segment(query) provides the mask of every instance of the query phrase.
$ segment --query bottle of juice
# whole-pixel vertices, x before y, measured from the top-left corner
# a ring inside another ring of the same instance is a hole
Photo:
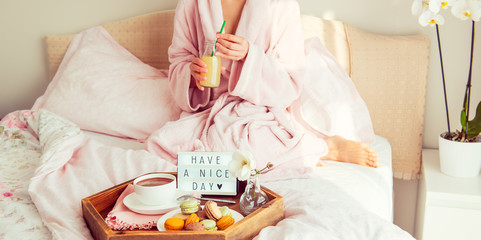
[[[213,42],[207,42],[206,44],[206,48],[203,55],[201,59],[207,64],[208,73],[201,73],[202,76],[206,76],[207,78],[206,80],[202,81],[200,81],[200,85],[206,87],[213,88],[218,87],[220,83],[221,65],[221,58],[216,56],[214,56],[215,48],[215,43]]]

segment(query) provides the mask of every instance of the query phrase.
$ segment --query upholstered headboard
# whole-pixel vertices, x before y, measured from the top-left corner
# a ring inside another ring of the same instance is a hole
[[[330,21],[311,16],[302,16],[304,35],[306,39],[312,37],[319,37],[352,78],[369,109],[376,133],[388,139],[392,146],[393,158],[393,170],[395,178],[408,180],[417,178],[420,170],[426,86],[427,80],[429,56],[429,38],[423,35],[411,36],[390,36],[368,33],[353,27],[346,23],[335,21]],[[173,24],[174,11],[162,11],[103,25],[120,44],[144,62],[157,68],[168,69],[167,49],[171,43]],[[73,35],[46,35],[49,70],[53,78],[73,36]]]
[[[164,11],[144,15],[128,19],[122,21],[103,24],[103,27],[124,47],[144,62],[154,67],[161,69],[168,69],[169,64],[167,54],[167,50],[170,45],[172,39],[174,11]],[[65,54],[74,34],[68,35],[48,35],[45,37],[46,41],[48,58],[49,70],[50,77],[52,78],[57,70]]]

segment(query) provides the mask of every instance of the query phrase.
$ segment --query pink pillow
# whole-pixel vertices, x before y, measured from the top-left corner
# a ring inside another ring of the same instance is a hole
[[[52,81],[49,85],[44,95],[37,100],[32,109],[44,108],[77,124],[82,129],[122,137],[144,140],[154,131],[162,126],[165,122],[178,119],[181,111],[175,103],[169,89],[166,70],[159,70],[145,64],[116,42],[103,27],[95,27],[77,34],[73,39]]]

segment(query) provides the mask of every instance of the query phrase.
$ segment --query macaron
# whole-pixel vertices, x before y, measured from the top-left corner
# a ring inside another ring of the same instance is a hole
[[[164,228],[168,231],[179,231],[183,229],[184,227],[184,220],[183,220],[179,218],[168,218],[164,223]]]
[[[202,231],[206,230],[204,224],[200,222],[195,222],[188,224],[185,228],[185,230],[192,231]]]
[[[221,206],[223,207],[219,207],[220,212],[221,210],[222,217],[228,216],[232,216],[232,214],[230,210],[227,206]]]
[[[188,219],[190,215],[186,215],[182,213],[177,213],[175,214],[171,217],[178,218],[179,218],[185,221],[186,220]]]
[[[184,214],[189,215],[193,213],[196,213],[199,209],[198,202],[195,200],[186,200],[180,204],[181,212]]]
[[[187,219],[185,222],[185,227],[191,223],[194,223],[199,222],[199,218],[196,213],[192,213]]]
[[[222,214],[218,207],[216,202],[212,201],[207,201],[204,206],[204,211],[207,217],[212,220],[216,221],[220,219],[222,216]]]
[[[219,230],[224,230],[235,223],[235,219],[231,216],[225,216],[218,220],[216,224]]]
[[[205,229],[205,230],[210,231],[216,231],[218,229],[215,221],[210,219],[206,219],[201,222],[204,225]]]
[[[205,219],[207,219],[207,217],[204,211],[199,211],[196,213],[199,218],[199,221],[201,221]]]

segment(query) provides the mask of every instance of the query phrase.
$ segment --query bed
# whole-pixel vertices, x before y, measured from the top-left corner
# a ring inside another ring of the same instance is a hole
[[[3,117],[0,123],[0,233],[0,239],[92,239],[90,233],[82,218],[80,207],[80,199],[147,172],[158,171],[175,171],[175,165],[159,161],[158,157],[144,150],[142,140],[162,124],[180,117],[180,110],[174,108],[169,93],[166,80],[168,64],[167,49],[171,40],[174,11],[161,11],[94,27],[97,32],[111,36],[110,42],[91,48],[88,41],[74,41],[76,35],[46,35],[49,69],[53,79],[44,95],[39,98],[32,109],[15,111]],[[326,20],[311,16],[302,16],[305,38],[318,37],[351,77],[368,106],[377,136],[373,147],[379,155],[382,165],[378,168],[370,168],[346,163],[330,162],[325,166],[316,168],[309,177],[265,182],[265,186],[282,195],[285,201],[285,218],[275,226],[264,228],[256,239],[413,239],[409,234],[393,224],[393,179],[416,179],[419,173],[425,96],[429,54],[429,41],[426,36],[386,36],[365,32],[346,23]],[[55,177],[64,178],[69,176],[55,176],[58,168],[73,172],[74,180],[83,181],[85,188],[72,189],[52,181]],[[87,93],[97,90],[82,83],[79,79],[96,82],[103,92],[98,93],[104,106],[88,104]],[[109,55],[92,62],[85,57],[95,55],[98,49],[114,48],[119,55]],[[118,90],[114,85],[133,78],[150,80],[143,85],[129,85]],[[157,101],[163,104],[148,106],[153,111],[137,112],[133,102],[140,98],[138,105]],[[68,66],[75,61],[81,61],[86,66],[81,72]],[[115,174],[105,174],[106,169],[120,168],[116,163],[127,163]],[[99,68],[120,74],[107,76],[91,74],[99,72]],[[82,54],[71,55],[74,48],[83,50]],[[74,172],[77,166],[83,166],[84,172]],[[135,90],[135,95],[124,94],[126,90]],[[60,189],[71,194],[55,195]],[[158,90],[152,94],[144,94],[153,88]],[[35,191],[39,186],[46,191],[40,193]],[[104,161],[113,158],[118,162]],[[131,72],[131,68],[141,72]]]

